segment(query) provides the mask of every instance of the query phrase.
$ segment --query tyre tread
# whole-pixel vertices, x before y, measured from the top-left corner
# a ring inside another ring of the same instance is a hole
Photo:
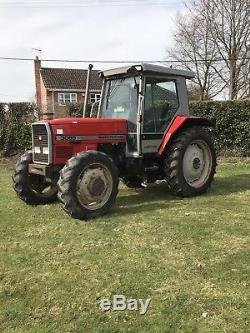
[[[207,131],[203,128],[196,126],[187,129],[180,133],[173,141],[167,152],[165,162],[165,174],[166,180],[173,193],[178,196],[183,197],[187,197],[199,194],[206,192],[211,185],[214,178],[216,163],[216,158],[213,145],[210,136]],[[190,186],[184,181],[184,177],[180,173],[180,165],[182,162],[182,156],[185,151],[187,143],[192,141],[193,138],[197,136],[197,134],[205,138],[210,148],[212,155],[212,168],[211,173],[205,185],[200,189],[195,189]]]
[[[60,173],[60,177],[58,183],[58,198],[62,205],[63,210],[72,217],[78,219],[85,219],[85,220],[99,216],[104,214],[108,211],[111,206],[115,201],[118,191],[118,185],[119,181],[118,174],[118,170],[114,163],[110,157],[104,153],[97,151],[88,151],[79,153],[70,159],[69,159]],[[98,158],[106,161],[112,168],[113,178],[115,179],[114,183],[114,187],[111,198],[104,206],[99,209],[95,211],[89,210],[81,206],[76,197],[75,190],[75,185],[76,179],[81,169],[82,164],[87,163],[90,159],[98,160]]]

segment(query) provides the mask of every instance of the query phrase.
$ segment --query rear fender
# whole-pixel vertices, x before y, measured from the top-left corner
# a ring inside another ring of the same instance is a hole
[[[162,141],[158,149],[158,155],[161,156],[164,154],[171,140],[182,130],[189,127],[194,126],[198,126],[211,127],[215,126],[215,122],[206,118],[191,116],[177,116],[174,120],[169,128],[165,133],[163,137]]]

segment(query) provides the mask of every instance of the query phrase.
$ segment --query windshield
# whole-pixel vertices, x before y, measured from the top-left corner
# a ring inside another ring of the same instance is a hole
[[[138,106],[138,95],[139,77],[128,77],[130,78],[125,78],[113,80],[108,80],[106,83],[104,93],[104,101],[102,105],[101,116],[103,118],[120,118],[128,120],[129,128],[129,132],[136,131],[137,114]]]

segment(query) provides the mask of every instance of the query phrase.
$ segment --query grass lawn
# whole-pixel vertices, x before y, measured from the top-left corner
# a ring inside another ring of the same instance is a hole
[[[250,192],[250,163],[242,161],[237,163],[220,163],[216,179],[208,194],[190,199],[181,199],[171,196],[165,184],[160,184],[150,189],[137,191],[129,190],[122,186],[115,206],[108,215],[87,223],[78,223],[63,212],[58,204],[33,207],[27,205],[18,199],[12,189],[11,178],[12,166],[1,163],[0,168],[0,246],[1,250],[0,269],[0,332],[137,332],[188,332],[234,333],[247,332],[249,325],[249,307],[247,310],[247,294],[249,279],[248,271],[250,259],[249,252]],[[110,298],[115,294],[121,294],[133,298],[152,299],[147,313],[143,316],[134,311],[116,312],[103,312],[99,309],[98,301],[103,298]]]

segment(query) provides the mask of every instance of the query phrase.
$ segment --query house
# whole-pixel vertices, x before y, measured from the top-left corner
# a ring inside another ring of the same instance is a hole
[[[36,101],[44,119],[68,117],[68,104],[72,103],[84,104],[87,75],[88,70],[80,69],[53,68],[41,67],[41,61],[37,56],[34,61],[36,96]],[[94,103],[100,99],[102,86],[102,80],[99,78],[97,70],[92,70],[90,85],[89,103]]]

